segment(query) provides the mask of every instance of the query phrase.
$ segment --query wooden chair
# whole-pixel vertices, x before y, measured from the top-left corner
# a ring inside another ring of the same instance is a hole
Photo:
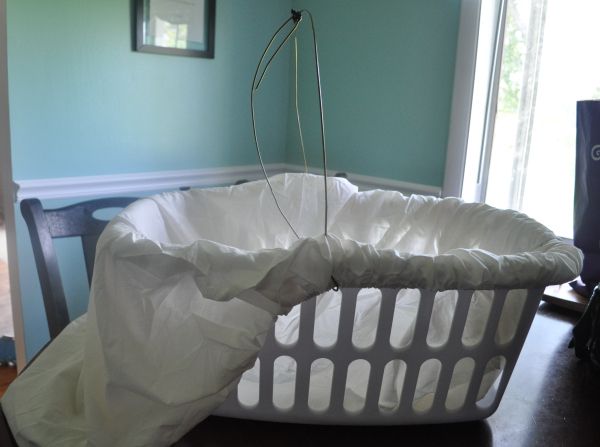
[[[44,209],[40,201],[34,198],[21,201],[20,208],[28,228],[41,287],[44,305],[51,339],[55,338],[70,322],[64,291],[62,283],[53,240],[59,238],[80,237],[82,243],[88,283],[91,284],[97,241],[108,221],[94,217],[94,213],[100,210],[111,208],[123,208],[138,199],[129,197],[116,197],[91,200],[86,201],[58,209]]]

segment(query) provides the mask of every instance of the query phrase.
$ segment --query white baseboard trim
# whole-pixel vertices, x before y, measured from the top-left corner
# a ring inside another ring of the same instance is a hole
[[[145,173],[55,178],[49,179],[15,180],[15,202],[34,197],[42,200],[130,194],[177,189],[181,187],[206,187],[232,184],[239,180],[257,180],[264,177],[259,165],[240,166],[173,171],[161,171]],[[349,180],[363,190],[374,189],[388,189],[397,190],[405,194],[419,194],[440,196],[442,188],[425,185],[351,173],[347,173]],[[303,172],[303,166],[281,163],[265,165],[268,175],[274,175],[286,172]],[[310,167],[309,172],[319,174],[321,170]],[[338,171],[330,168],[331,176]]]
[[[399,191],[407,195],[413,194],[422,195],[429,195],[439,197],[441,196],[442,189],[439,187],[395,180],[356,174],[349,174],[349,177],[353,183],[365,190],[376,189],[383,189]]]
[[[345,173],[349,181],[359,187],[360,190],[370,190],[374,189],[395,190],[401,192],[406,195],[414,194],[425,195],[432,195],[437,197],[441,197],[442,188],[434,186],[395,180],[379,177],[369,176],[348,172],[341,171],[333,169],[328,169],[328,175],[334,175],[339,172]],[[304,167],[299,165],[286,164],[287,172],[304,172]],[[322,174],[322,169],[309,167],[309,172],[315,174]]]

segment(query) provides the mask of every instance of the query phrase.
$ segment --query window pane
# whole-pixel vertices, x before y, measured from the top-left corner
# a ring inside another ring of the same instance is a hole
[[[572,237],[573,192],[575,159],[576,100],[600,98],[600,60],[597,56],[599,41],[596,20],[600,15],[600,3],[596,0],[571,0],[567,2],[552,0],[509,0],[502,61],[501,79],[486,199],[493,206],[521,210],[549,227],[560,236]]]

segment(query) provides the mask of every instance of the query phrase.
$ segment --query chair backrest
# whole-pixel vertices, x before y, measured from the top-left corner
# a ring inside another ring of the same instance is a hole
[[[57,238],[80,237],[82,245],[89,285],[91,283],[97,242],[101,233],[109,221],[93,217],[96,211],[109,208],[123,208],[138,199],[129,197],[119,197],[90,200],[57,209],[44,209],[40,201],[34,198],[21,201],[21,212],[28,227],[41,288],[46,315],[51,339],[55,338],[70,322],[63,285],[61,279],[53,239]]]

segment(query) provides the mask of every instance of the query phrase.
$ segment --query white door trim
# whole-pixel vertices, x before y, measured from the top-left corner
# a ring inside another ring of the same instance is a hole
[[[467,150],[474,85],[481,4],[481,0],[462,0],[457,45],[452,103],[443,188],[441,193],[445,197],[461,197]]]
[[[8,88],[7,49],[6,0],[0,0],[0,178],[2,195],[1,199],[6,229],[11,301],[15,339],[15,343],[17,366],[19,370],[24,367],[26,363],[23,325],[16,244],[16,235],[14,209],[12,190],[12,169]]]

